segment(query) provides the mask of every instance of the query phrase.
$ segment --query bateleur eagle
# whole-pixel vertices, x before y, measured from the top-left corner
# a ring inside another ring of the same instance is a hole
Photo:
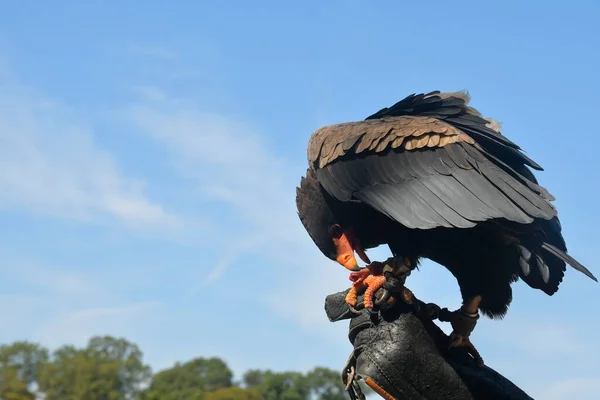
[[[436,91],[425,94],[413,94],[361,121],[322,127],[313,133],[308,144],[309,167],[297,191],[297,206],[300,219],[313,241],[325,256],[356,272],[350,276],[355,283],[369,286],[369,295],[386,283],[386,277],[372,265],[360,271],[354,253],[370,264],[364,250],[387,244],[396,260],[400,260],[409,271],[417,266],[421,258],[427,258],[446,267],[457,279],[464,301],[457,318],[477,319],[480,311],[490,318],[503,318],[512,299],[511,284],[520,278],[531,287],[552,295],[558,290],[568,264],[597,282],[591,272],[568,254],[552,195],[538,183],[530,168],[542,170],[540,166],[521,151],[520,147],[501,134],[499,124],[481,114],[469,105],[470,96],[465,92],[445,93]],[[455,345],[472,346],[468,337],[475,324],[465,332],[457,328],[461,323],[454,321]],[[351,305],[356,298],[349,295],[348,301]]]

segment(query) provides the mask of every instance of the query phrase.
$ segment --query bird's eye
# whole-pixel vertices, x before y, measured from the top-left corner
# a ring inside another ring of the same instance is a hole
[[[343,231],[339,224],[335,224],[331,226],[330,225],[329,232],[333,238],[337,239],[341,237],[343,233]]]

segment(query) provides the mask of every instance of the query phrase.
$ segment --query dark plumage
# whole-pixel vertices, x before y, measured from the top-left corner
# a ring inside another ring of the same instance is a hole
[[[511,283],[520,277],[530,286],[551,295],[556,292],[563,278],[567,263],[591,278],[597,280],[585,267],[568,255],[556,210],[551,203],[554,199],[546,189],[540,186],[529,168],[543,170],[540,166],[524,154],[519,147],[499,132],[499,124],[483,117],[469,105],[469,96],[465,93],[436,93],[411,95],[392,106],[379,111],[363,121],[329,126],[317,130],[311,137],[308,148],[309,168],[297,192],[297,205],[300,218],[314,242],[328,258],[335,260],[337,256],[330,229],[335,224],[352,233],[353,242],[365,249],[387,244],[394,255],[409,258],[415,266],[420,258],[428,258],[446,267],[457,279],[464,299],[482,296],[480,311],[491,317],[503,317],[512,299]]]

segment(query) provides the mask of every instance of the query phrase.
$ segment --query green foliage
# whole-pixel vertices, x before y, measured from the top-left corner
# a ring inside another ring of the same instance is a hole
[[[148,400],[159,399],[163,400],[194,399],[201,400],[203,393],[215,391],[219,389],[228,388],[232,386],[233,373],[224,361],[218,358],[197,358],[182,364],[178,363],[174,367],[161,371],[154,375],[153,382],[145,395]]]
[[[255,389],[263,396],[265,400],[301,400],[308,399],[310,391],[306,377],[298,372],[285,372],[277,373],[269,371],[265,371],[262,381]]]
[[[285,372],[279,373],[270,371],[250,370],[244,374],[242,379],[245,387],[250,388],[255,390],[263,396],[265,400],[306,400],[310,399],[323,400],[338,400],[347,399],[341,380],[340,373],[323,367],[317,367],[305,375],[295,372]]]
[[[311,390],[311,393],[315,396],[314,398],[325,400],[346,400],[347,398],[342,382],[340,373],[323,367],[317,367],[307,374],[308,384]]]
[[[251,389],[244,389],[236,387],[222,388],[212,392],[207,392],[205,395],[204,400],[263,400],[263,397],[257,392]]]
[[[19,374],[17,369],[5,366],[1,366],[0,369],[0,398],[7,400],[33,400],[36,396],[29,391],[26,382],[19,378]]]
[[[48,351],[40,346],[29,342],[20,341],[9,345],[4,345],[0,346],[0,398],[7,400],[27,400],[35,398],[35,394],[29,391],[29,386],[38,381],[41,368],[48,360]]]
[[[0,400],[33,400],[42,396],[47,400],[81,400],[85,399],[104,400],[339,400],[346,399],[338,372],[319,367],[305,374],[293,371],[275,372],[268,370],[248,370],[242,377],[243,388],[233,384],[233,373],[225,362],[218,357],[206,358],[199,357],[158,372],[152,376],[150,369],[143,361],[143,355],[138,346],[124,339],[107,336],[98,336],[90,339],[86,346],[82,348],[66,345],[57,349],[50,355],[48,350],[37,344],[26,342],[19,342],[0,346]]]
[[[260,385],[264,380],[265,372],[260,370],[255,369],[251,369],[244,373],[242,380],[245,387],[254,388]]]
[[[48,361],[48,351],[37,344],[24,341],[20,341],[9,345],[4,345],[0,346],[0,366],[14,368],[17,372],[18,377],[27,384],[35,382],[39,375],[40,367]]]
[[[119,339],[108,337],[95,337],[89,340],[87,348],[77,349],[72,346],[65,346],[55,351],[51,361],[44,365],[38,384],[40,389],[46,396],[46,400],[71,400],[90,398],[112,400],[123,400],[136,399],[139,394],[141,385],[150,380],[150,368],[142,363],[142,354],[137,346],[123,339]]]

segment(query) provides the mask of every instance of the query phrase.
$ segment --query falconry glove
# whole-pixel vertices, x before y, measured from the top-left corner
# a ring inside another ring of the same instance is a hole
[[[353,309],[344,302],[347,291],[329,295],[325,302],[325,310],[331,322],[349,319],[349,339],[354,348],[342,372],[342,378],[351,399],[365,399],[357,381],[362,380],[373,390],[385,399],[429,400],[532,400],[530,397],[501,375],[486,366],[479,367],[463,348],[449,349],[449,338],[430,320],[445,311],[414,299],[412,304],[397,300],[392,306],[388,303],[378,311],[361,308],[364,299],[359,295],[357,306]]]

